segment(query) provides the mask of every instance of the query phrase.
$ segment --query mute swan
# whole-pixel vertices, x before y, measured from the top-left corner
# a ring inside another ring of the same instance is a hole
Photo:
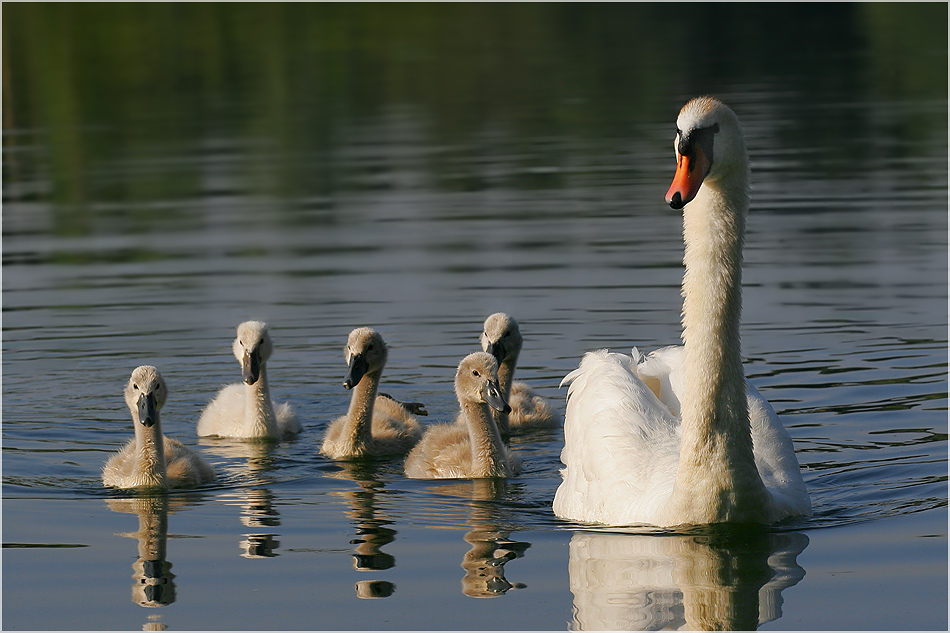
[[[212,481],[216,478],[213,469],[197,454],[175,440],[165,438],[162,434],[159,412],[167,397],[167,387],[162,377],[154,366],[140,366],[133,371],[124,392],[126,402],[132,414],[135,437],[107,461],[103,469],[102,477],[104,485],[120,488],[166,488],[192,486]]]
[[[237,326],[237,336],[233,343],[233,353],[242,366],[243,384],[237,383],[225,386],[202,413],[197,426],[197,435],[202,436],[216,436],[240,438],[266,438],[277,439],[287,435],[300,433],[301,427],[289,403],[283,403],[277,408],[271,398],[267,377],[266,364],[273,351],[273,345],[266,323],[258,321],[247,321]]]
[[[422,429],[418,421],[408,410],[410,406],[422,414],[426,414],[419,403],[402,404],[388,396],[377,393],[382,371],[388,358],[388,349],[381,335],[371,328],[356,328],[349,334],[345,354],[349,369],[342,385],[347,389],[352,389],[353,393],[347,414],[336,419],[329,426],[320,452],[333,459],[341,459],[405,454],[422,438]]]
[[[476,352],[464,358],[459,365],[455,380],[455,388],[465,424],[443,424],[430,427],[419,443],[407,457],[405,464],[406,475],[411,478],[428,479],[510,477],[520,472],[520,460],[504,446],[490,409],[506,413],[511,412],[498,385],[498,364],[492,356],[484,352]]]
[[[602,350],[586,354],[577,368],[562,380],[570,385],[566,412],[562,478],[552,506],[556,515],[565,519],[608,524],[646,524],[665,526],[727,522],[772,523],[788,517],[812,513],[791,440],[769,403],[745,380],[741,362],[740,335],[742,245],[748,207],[749,163],[739,123],[733,111],[714,98],[702,97],[689,101],[679,113],[674,147],[678,165],[666,199],[673,209],[684,209],[683,348],[665,348],[643,358],[635,348],[631,357]]]
[[[522,381],[513,381],[516,364],[523,344],[523,338],[517,321],[509,315],[500,312],[491,315],[484,321],[484,328],[480,338],[482,350],[493,355],[499,364],[498,375],[500,387],[511,409],[510,415],[495,411],[494,416],[503,439],[507,441],[509,434],[514,431],[541,428],[550,428],[560,426],[562,421],[545,399],[535,393],[531,387]]]

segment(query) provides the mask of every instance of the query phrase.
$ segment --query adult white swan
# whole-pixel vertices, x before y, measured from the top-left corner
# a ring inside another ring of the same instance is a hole
[[[276,439],[301,432],[301,426],[289,402],[278,406],[272,401],[267,376],[266,364],[274,350],[266,322],[248,321],[237,326],[237,334],[232,347],[234,355],[242,367],[243,384],[237,383],[223,387],[213,401],[209,403],[201,415],[197,427],[197,435],[202,436],[216,436],[240,438],[263,438]]]
[[[167,387],[164,380],[156,368],[152,366],[140,366],[133,371],[124,391],[125,400],[132,414],[135,436],[117,453],[108,460],[103,469],[102,478],[104,485],[121,488],[166,488],[192,486],[213,481],[215,477],[214,469],[197,454],[177,441],[163,436],[159,413],[167,398]]]
[[[563,479],[552,505],[556,516],[573,520],[615,525],[646,524],[661,526],[731,522],[772,523],[791,516],[811,514],[811,507],[791,441],[768,402],[745,380],[741,362],[740,335],[742,246],[749,201],[749,162],[738,120],[732,110],[714,98],[700,96],[685,105],[678,116],[674,146],[678,167],[665,200],[675,209],[684,208],[683,347],[659,350],[643,359],[635,348],[631,357],[602,350],[588,353],[563,382],[570,383],[565,420],[565,445],[561,455]]]

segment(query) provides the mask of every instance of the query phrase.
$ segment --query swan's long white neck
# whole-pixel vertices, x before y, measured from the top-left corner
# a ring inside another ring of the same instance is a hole
[[[745,513],[751,521],[768,500],[768,494],[758,474],[754,461],[740,339],[742,251],[748,203],[748,173],[734,173],[728,185],[718,181],[704,183],[697,195],[684,209],[685,272],[682,288],[684,300],[682,320],[685,351],[684,383],[685,393],[681,401],[682,435],[680,457],[673,499],[681,514],[698,523],[744,520]]]
[[[167,487],[166,464],[159,412],[155,410],[155,418],[152,426],[147,427],[141,423],[138,412],[133,410],[132,414],[135,436],[134,487]]]
[[[253,384],[245,384],[245,423],[250,436],[254,437],[263,436],[275,437],[277,433],[277,422],[270,393],[267,375],[266,364],[262,363],[258,380]]]
[[[381,371],[372,371],[366,373],[354,388],[347,415],[347,421],[340,439],[342,446],[346,447],[347,454],[361,454],[373,443],[372,426],[372,420],[375,401],[377,397],[379,384],[381,377]]]
[[[502,440],[497,426],[492,417],[492,411],[487,404],[466,400],[461,403],[461,410],[467,424],[471,443],[472,457],[472,471],[471,476],[475,478],[510,476],[507,467]]]

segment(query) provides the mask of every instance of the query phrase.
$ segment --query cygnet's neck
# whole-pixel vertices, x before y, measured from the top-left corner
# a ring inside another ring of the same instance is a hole
[[[742,251],[748,202],[748,178],[739,175],[725,188],[721,181],[704,183],[696,198],[684,208],[685,272],[683,282],[683,336],[685,351],[684,381],[685,393],[682,399],[682,436],[679,466],[674,492],[675,504],[679,504],[680,513],[699,523],[743,520],[744,513],[756,515],[768,500],[768,494],[759,476],[754,462],[740,338]]]
[[[276,416],[271,398],[267,376],[266,365],[262,362],[258,379],[254,384],[245,384],[245,423],[250,437],[275,437],[278,433]]]
[[[497,372],[500,390],[504,396],[506,402],[510,401],[511,392],[515,370],[518,358],[520,352],[516,349],[513,353],[506,357],[499,363],[498,372]],[[499,432],[503,438],[509,434],[510,428],[509,414],[498,411],[491,410],[498,427]]]
[[[133,411],[132,417],[135,430],[135,487],[167,487],[166,465],[160,420],[158,411],[155,412],[154,422],[149,428],[142,424],[137,411]]]
[[[347,422],[341,439],[349,454],[361,454],[373,443],[372,425],[373,410],[381,377],[381,371],[371,371],[364,374],[360,381],[354,386],[347,415]]]
[[[459,403],[469,431],[472,455],[472,468],[471,477],[475,478],[492,477],[503,477],[510,476],[501,437],[497,426],[492,417],[492,411],[487,404],[466,400]]]

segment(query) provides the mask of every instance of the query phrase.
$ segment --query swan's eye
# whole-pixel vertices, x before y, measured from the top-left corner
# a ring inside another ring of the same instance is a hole
[[[473,376],[477,377],[481,376],[480,375],[478,371],[478,370],[473,370]]]
[[[139,390],[139,388],[137,384],[135,383],[133,383],[133,386],[134,390]]]

